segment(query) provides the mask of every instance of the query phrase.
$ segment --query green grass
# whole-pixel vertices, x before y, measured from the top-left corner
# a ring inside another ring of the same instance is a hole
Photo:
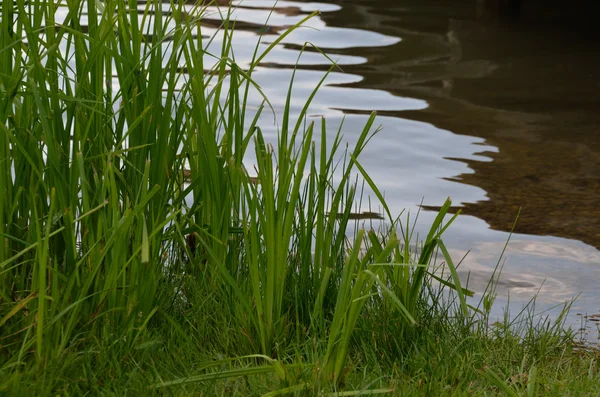
[[[260,112],[271,107],[267,97],[257,113],[248,113],[248,95],[262,91],[251,78],[256,65],[297,25],[282,35],[243,70],[230,50],[234,24],[224,15],[221,54],[206,54],[200,23],[203,5],[187,12],[180,1],[164,13],[156,0],[138,12],[137,1],[13,1],[1,3],[0,43],[0,393],[10,395],[350,395],[387,394],[415,395],[592,394],[600,388],[595,352],[573,348],[573,337],[560,323],[533,322],[533,313],[521,314],[522,324],[487,325],[493,287],[479,306],[472,306],[442,239],[453,218],[446,220],[451,203],[446,201],[417,252],[411,251],[411,231],[389,212],[383,197],[359,162],[361,152],[376,131],[372,114],[353,148],[343,149],[342,131],[327,131],[325,121],[306,124],[312,94],[296,121],[290,118],[293,79],[289,86],[277,142],[266,142],[261,131]],[[379,199],[388,219],[384,227],[364,230],[351,219],[357,196],[357,175],[361,175]],[[249,172],[244,164],[250,150],[257,162]],[[67,14],[61,25],[54,20],[57,9]],[[80,24],[84,9],[89,10],[86,30]],[[433,269],[444,262],[444,272]]]

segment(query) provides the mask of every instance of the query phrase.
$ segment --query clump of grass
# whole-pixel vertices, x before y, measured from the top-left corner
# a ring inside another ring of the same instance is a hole
[[[479,357],[476,363],[499,366],[478,356],[502,344],[516,350],[511,361],[533,352],[506,334],[493,339],[473,325],[479,309],[468,306],[470,291],[462,287],[441,236],[453,220],[444,223],[451,201],[444,204],[419,252],[410,252],[410,233],[393,218],[377,188],[359,162],[360,153],[376,131],[372,114],[353,148],[342,153],[341,129],[331,135],[324,122],[305,124],[310,101],[326,77],[317,86],[295,122],[290,118],[293,80],[290,84],[276,144],[264,140],[260,126],[263,107],[251,115],[247,107],[250,92],[262,92],[252,79],[253,70],[283,38],[310,16],[282,35],[244,69],[236,63],[231,48],[234,23],[224,17],[221,54],[207,54],[200,21],[205,7],[173,3],[166,13],[159,1],[150,1],[139,9],[136,1],[3,1],[0,25],[0,223],[0,390],[18,395],[105,393],[234,394],[324,394],[347,390],[345,395],[389,393],[407,387],[423,390],[416,378],[428,376],[430,393],[446,383],[458,390],[469,390],[459,378],[481,378],[465,354]],[[359,229],[351,242],[348,238],[359,172],[380,199],[389,221],[380,232]],[[569,350],[567,363],[557,358],[556,369],[589,367],[589,385],[597,383],[594,361],[576,361]],[[451,275],[446,279],[430,269],[439,251]],[[558,338],[550,338],[533,355],[540,360],[555,348]],[[530,379],[544,376],[535,362],[520,360]],[[460,366],[451,368],[440,364],[454,345]],[[561,335],[561,329],[550,328],[529,340],[532,347],[543,337]],[[497,372],[489,371],[485,387],[502,387]],[[249,150],[254,150],[256,162],[252,176],[244,163]],[[444,289],[456,300],[441,300]],[[514,369],[513,361],[500,368]]]

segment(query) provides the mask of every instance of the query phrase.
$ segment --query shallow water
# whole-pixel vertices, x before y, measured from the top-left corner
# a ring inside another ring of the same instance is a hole
[[[351,141],[365,123],[371,110],[379,111],[378,123],[383,128],[363,153],[362,162],[385,195],[394,213],[406,208],[414,215],[423,199],[418,231],[433,219],[434,211],[449,195],[462,213],[445,237],[457,260],[470,250],[461,267],[463,276],[470,272],[470,286],[482,292],[499,258],[520,207],[520,217],[505,256],[503,276],[497,290],[503,303],[509,295],[517,306],[539,292],[537,309],[542,310],[581,294],[572,309],[573,321],[578,321],[577,312],[598,313],[600,270],[600,208],[596,204],[600,186],[600,39],[592,30],[576,29],[528,19],[505,21],[481,20],[470,2],[359,0],[308,2],[246,0],[235,2],[239,31],[234,41],[237,60],[249,59],[258,36],[265,43],[272,42],[280,31],[294,24],[316,9],[322,13],[288,38],[266,58],[255,76],[276,109],[282,109],[291,72],[305,41],[318,46],[341,66],[328,77],[309,112],[315,120],[324,115],[333,132],[344,118],[345,137]],[[310,48],[299,60],[293,103],[297,112],[329,66],[329,60]],[[276,127],[266,131],[267,136],[276,140]],[[262,27],[275,4],[267,28]]]

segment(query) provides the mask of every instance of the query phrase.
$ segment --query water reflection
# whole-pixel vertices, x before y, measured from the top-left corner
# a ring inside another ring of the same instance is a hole
[[[518,208],[523,207],[516,231],[528,234],[553,235],[577,239],[600,248],[600,207],[596,205],[600,181],[600,56],[598,36],[591,36],[569,30],[516,22],[494,23],[477,21],[471,6],[459,2],[445,5],[432,1],[406,2],[402,8],[391,2],[345,2],[341,12],[323,16],[328,23],[366,27],[404,38],[397,46],[372,49],[369,54],[360,53],[373,61],[366,65],[346,69],[366,77],[355,86],[383,89],[396,94],[426,99],[430,106],[418,112],[404,112],[399,116],[428,122],[455,133],[483,137],[486,143],[497,148],[496,153],[485,153],[494,161],[482,162],[465,159],[465,163],[475,172],[454,175],[448,179],[483,188],[488,200],[467,200],[462,211],[484,219],[496,230],[510,230]]]

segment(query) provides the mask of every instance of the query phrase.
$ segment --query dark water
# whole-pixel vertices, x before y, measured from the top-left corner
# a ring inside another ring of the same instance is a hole
[[[470,251],[461,265],[463,277],[470,273],[470,287],[482,292],[494,269],[520,208],[519,220],[505,256],[503,276],[498,287],[500,310],[508,295],[518,306],[539,291],[538,308],[546,309],[580,294],[572,313],[600,313],[600,205],[600,35],[593,15],[574,8],[553,13],[544,8],[543,18],[528,9],[520,19],[500,20],[480,17],[472,0],[342,0],[321,2],[247,0],[234,2],[237,25],[233,48],[237,62],[247,65],[260,38],[264,50],[280,33],[314,11],[321,13],[284,40],[263,62],[254,76],[280,115],[294,64],[299,64],[294,86],[292,110],[296,114],[330,65],[329,59],[310,48],[298,59],[303,44],[314,43],[339,64],[315,98],[309,113],[314,121],[325,115],[332,135],[343,120],[345,137],[350,142],[359,134],[371,111],[376,110],[382,130],[363,153],[362,162],[385,195],[394,213],[407,209],[414,216],[424,200],[418,228],[422,234],[435,215],[435,210],[449,195],[462,214],[444,237],[457,261]],[[203,35],[216,37],[210,49],[218,54],[221,43],[218,28],[221,17],[216,7],[210,7],[205,15]],[[278,132],[271,115],[263,119],[267,138],[276,141]],[[257,95],[249,106],[257,108],[262,99]]]

